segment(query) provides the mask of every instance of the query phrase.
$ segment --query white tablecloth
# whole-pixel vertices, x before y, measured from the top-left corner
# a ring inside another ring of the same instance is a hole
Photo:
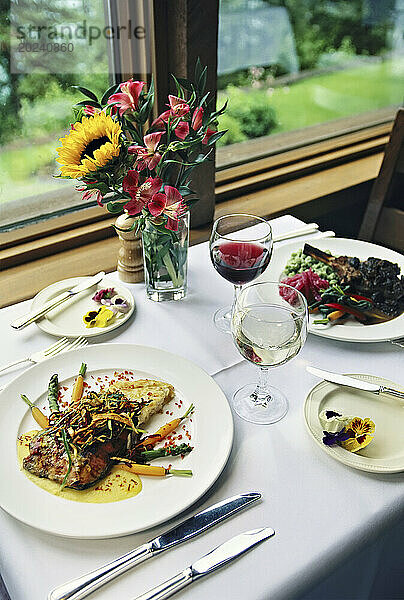
[[[391,598],[388,586],[397,585],[402,568],[398,552],[403,551],[402,535],[394,534],[394,526],[400,523],[404,507],[404,474],[377,475],[356,471],[334,461],[317,447],[305,429],[302,415],[303,399],[317,380],[304,370],[308,363],[338,371],[367,372],[382,376],[404,385],[402,350],[388,343],[362,344],[335,342],[310,336],[301,354],[291,363],[272,371],[272,382],[287,393],[291,407],[285,419],[268,427],[249,424],[235,416],[235,439],[229,462],[215,485],[196,506],[187,511],[186,515],[235,493],[256,489],[264,495],[261,502],[196,539],[130,571],[94,594],[97,600],[131,599],[181,570],[216,545],[242,531],[266,525],[276,529],[277,535],[231,565],[178,594],[178,598],[197,600],[223,598],[261,600],[272,598],[279,600],[303,597],[307,600],[326,598],[344,599]],[[230,336],[217,333],[210,324],[213,311],[233,298],[231,287],[214,272],[209,260],[207,243],[190,249],[189,275],[190,293],[186,301],[158,304],[145,300],[142,286],[132,286],[138,307],[137,317],[124,331],[116,330],[110,341],[146,343],[186,356],[210,372],[229,398],[241,384],[257,379],[256,368],[239,359]],[[98,566],[144,542],[165,529],[160,526],[154,530],[118,539],[90,541],[58,538],[35,530],[0,512],[1,552],[0,570],[13,600],[44,600],[51,588]],[[33,326],[18,333],[10,329],[9,322],[28,308],[27,302],[0,311],[3,344],[0,349],[0,365],[49,344],[51,338]],[[300,224],[290,216],[273,221],[275,234]],[[387,568],[396,570],[396,577],[386,576]],[[1,386],[12,375],[0,377]],[[385,565],[388,550],[392,556]]]

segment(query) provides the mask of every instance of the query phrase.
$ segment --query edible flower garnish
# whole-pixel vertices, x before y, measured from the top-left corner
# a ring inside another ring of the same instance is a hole
[[[94,310],[89,311],[84,315],[83,320],[87,328],[96,327],[106,327],[115,315],[113,311],[103,305],[101,308],[96,311]]]
[[[354,417],[346,426],[346,431],[349,436],[347,439],[339,441],[342,447],[351,452],[355,452],[367,446],[372,440],[374,436],[372,435],[375,430],[375,423],[369,418],[362,419],[358,417]]]
[[[340,443],[346,440],[350,437],[351,434],[347,432],[345,428],[343,428],[338,432],[334,433],[325,431],[323,431],[324,436],[322,441],[325,445],[330,446],[334,445],[335,444]]]
[[[109,288],[107,288],[98,290],[91,299],[95,301],[100,303],[103,299],[111,299],[116,293],[113,287]]]
[[[115,313],[120,312],[124,313],[128,311],[130,307],[128,302],[123,296],[116,295],[111,298],[101,299],[101,304],[106,305]]]

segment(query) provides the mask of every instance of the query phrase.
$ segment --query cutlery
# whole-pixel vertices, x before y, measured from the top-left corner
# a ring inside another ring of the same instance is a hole
[[[388,394],[404,400],[404,392],[385,386],[371,383],[340,374],[334,373],[308,366],[305,369],[312,374],[326,380],[327,381],[341,385],[347,386],[366,391],[372,392],[378,394]]]
[[[294,238],[303,235],[316,232],[318,229],[318,224],[314,223],[309,223],[303,227],[283,233],[273,237],[273,242],[276,242]]]
[[[76,286],[71,289],[66,291],[47,302],[40,308],[25,314],[12,322],[11,321],[11,326],[15,329],[19,330],[34,322],[45,315],[46,313],[55,308],[77,294],[95,285],[101,281],[105,275],[105,272],[101,272],[81,282]]]
[[[70,343],[65,336],[49,347],[41,351],[36,352],[27,357],[8,364],[0,368],[0,372],[18,364],[25,362],[39,363],[48,358],[55,355],[86,346],[88,342],[84,337],[81,336]]]
[[[335,232],[328,230],[330,231],[320,232],[315,237],[311,237],[304,240],[305,241],[313,241],[326,238],[335,237]],[[282,236],[274,236],[273,241],[275,243],[281,241],[283,241],[289,239],[289,237],[283,237],[280,239],[278,239]],[[313,233],[317,230],[313,230],[311,231],[307,231],[305,232],[306,234]],[[297,235],[305,235],[301,233],[300,233]]]
[[[166,550],[192,538],[236,513],[261,498],[261,493],[249,492],[228,498],[209,507],[187,519],[168,531],[109,563],[95,570],[58,587],[53,589],[48,596],[48,600],[81,600],[94,591],[136,565]]]
[[[162,600],[169,597],[190,584],[207,575],[248,551],[258,544],[275,535],[274,529],[268,528],[261,528],[245,532],[232,538],[226,542],[220,545],[175,576],[149,591],[137,597],[135,600]]]

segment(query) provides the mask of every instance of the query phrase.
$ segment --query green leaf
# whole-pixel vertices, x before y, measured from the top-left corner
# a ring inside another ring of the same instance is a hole
[[[191,82],[187,79],[183,78],[177,78],[178,83],[185,89],[190,92],[194,91],[193,90],[193,86]]]
[[[172,74],[171,75],[175,83],[177,90],[177,94],[179,98],[183,99],[184,97],[183,89],[182,88],[176,77]]]
[[[108,99],[112,94],[117,92],[119,88],[119,85],[115,84],[114,85],[107,89],[103,95],[101,101],[101,105],[105,105],[106,104]]]
[[[207,67],[206,65],[202,72],[198,81],[197,86],[199,93],[201,96],[203,94],[206,86],[207,72]]]
[[[211,136],[207,143],[208,146],[211,146],[215,144],[222,136],[226,134],[228,130],[225,130],[217,132]]]
[[[74,85],[70,87],[72,87],[79,90],[80,92],[88,97],[92,100],[98,103],[98,99],[96,95],[92,92],[86,88],[80,86]]]
[[[196,193],[186,185],[181,185],[178,189],[179,192],[183,197],[189,195]]]
[[[100,104],[99,103],[94,101],[89,100],[87,101],[81,101],[75,104],[76,108],[78,106],[82,107],[89,106],[87,105],[100,109],[102,108]]]
[[[126,202],[123,203],[119,202],[118,203],[108,202],[106,206],[108,211],[113,214],[117,214],[123,211],[123,206]]]
[[[198,56],[195,66],[195,79],[194,77],[195,82],[198,82],[201,76],[203,69],[201,62],[199,57]]]

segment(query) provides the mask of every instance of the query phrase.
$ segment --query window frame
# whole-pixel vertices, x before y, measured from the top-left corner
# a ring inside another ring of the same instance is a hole
[[[285,183],[298,190],[300,182],[317,174],[317,197],[322,199],[339,188],[344,189],[361,181],[370,181],[376,176],[379,162],[393,124],[395,109],[391,108],[289,133],[274,135],[222,148],[217,151],[214,196],[216,206],[214,217],[219,216],[227,211],[247,206],[251,212],[271,217],[293,208],[293,202],[280,200],[276,205],[263,201],[263,193],[267,188],[283,199]],[[51,260],[54,255],[64,253],[66,257],[82,248],[91,252],[97,247],[102,248],[106,269],[114,270],[110,256],[118,240],[111,240],[115,235],[113,228],[114,217],[99,207],[88,205],[76,211],[55,216],[52,220],[42,221],[0,235],[0,263],[13,282],[13,270],[20,272],[32,262]],[[180,68],[188,69],[199,47],[194,45],[196,11],[200,30],[208,28],[207,16],[218,10],[218,0],[205,0],[208,9],[200,11],[200,0],[170,0],[171,19],[178,19],[177,28],[186,27],[181,39],[186,43],[188,62]],[[159,46],[153,41],[153,73],[165,76],[178,65],[178,53],[169,55],[166,50],[168,42],[167,3],[153,0],[154,16],[154,40],[159,40]],[[191,238],[196,242],[203,241],[209,234],[209,223],[214,215],[211,210],[210,218],[191,233]],[[158,102],[167,92],[167,84],[158,79]],[[123,76],[129,76],[128,64],[122,55],[120,64]],[[340,185],[334,178],[331,183],[326,174],[332,172],[341,177]],[[352,168],[356,164],[361,166],[361,177],[356,177]],[[310,202],[314,199],[309,192],[302,201]],[[25,298],[36,291],[31,287]],[[166,37],[160,38],[165,27]],[[129,11],[130,0],[125,0]],[[184,13],[190,18],[184,20]]]

